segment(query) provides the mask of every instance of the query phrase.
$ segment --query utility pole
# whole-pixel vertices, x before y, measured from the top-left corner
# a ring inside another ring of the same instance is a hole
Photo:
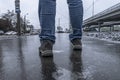
[[[58,26],[60,26],[60,17],[58,20]]]
[[[24,34],[26,31],[26,15],[24,15]]]
[[[72,26],[70,18],[70,14],[69,17],[69,29],[70,33],[73,32]]]
[[[26,32],[26,28],[27,26],[26,21],[26,17],[28,14],[28,12],[25,16],[24,14],[24,34]]]
[[[94,16],[94,10],[95,4],[94,0],[93,0],[92,7],[93,5],[92,10],[92,16]]]
[[[17,25],[16,23],[17,30],[19,37],[21,35],[21,31],[20,18],[20,12],[21,14],[20,7],[20,0],[15,0],[15,11],[17,14]]]

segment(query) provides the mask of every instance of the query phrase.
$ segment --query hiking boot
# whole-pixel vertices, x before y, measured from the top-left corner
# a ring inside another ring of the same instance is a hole
[[[73,39],[71,42],[73,46],[73,49],[76,50],[81,50],[82,48],[82,44],[80,39]]]
[[[52,57],[53,55],[53,51],[52,53],[53,47],[53,42],[49,40],[43,40],[41,43],[41,45],[39,49],[40,53],[41,56],[46,57]]]

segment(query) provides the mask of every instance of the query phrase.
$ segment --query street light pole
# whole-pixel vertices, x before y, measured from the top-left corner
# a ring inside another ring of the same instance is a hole
[[[15,0],[15,11],[17,14],[17,25],[16,23],[17,30],[19,37],[21,35],[21,31],[20,18],[20,11],[21,13],[20,8],[20,0]]]

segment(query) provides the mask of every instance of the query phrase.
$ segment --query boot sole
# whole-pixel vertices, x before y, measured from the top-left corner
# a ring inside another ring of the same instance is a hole
[[[73,50],[82,50],[82,46],[80,45],[73,45]]]
[[[52,50],[46,50],[44,51],[40,50],[40,56],[45,57],[53,57],[53,53]]]

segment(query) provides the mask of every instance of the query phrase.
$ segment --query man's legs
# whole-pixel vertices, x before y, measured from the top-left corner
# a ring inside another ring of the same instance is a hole
[[[52,41],[55,42],[55,22],[56,8],[56,0],[39,0],[39,16],[41,28],[41,32],[39,36],[40,36],[41,41],[44,40],[46,40],[47,39]]]
[[[70,37],[70,41],[72,42],[76,49],[81,49],[81,43],[82,33],[82,29],[83,15],[83,7],[82,0],[67,0],[68,2],[69,9],[70,19],[72,27],[73,32],[71,33],[69,37]]]
[[[47,56],[52,56],[52,52],[53,44],[55,41],[55,21],[56,7],[56,0],[39,0],[39,16],[41,28],[41,32],[39,36],[40,36],[41,45],[40,50],[41,55],[46,57]]]

